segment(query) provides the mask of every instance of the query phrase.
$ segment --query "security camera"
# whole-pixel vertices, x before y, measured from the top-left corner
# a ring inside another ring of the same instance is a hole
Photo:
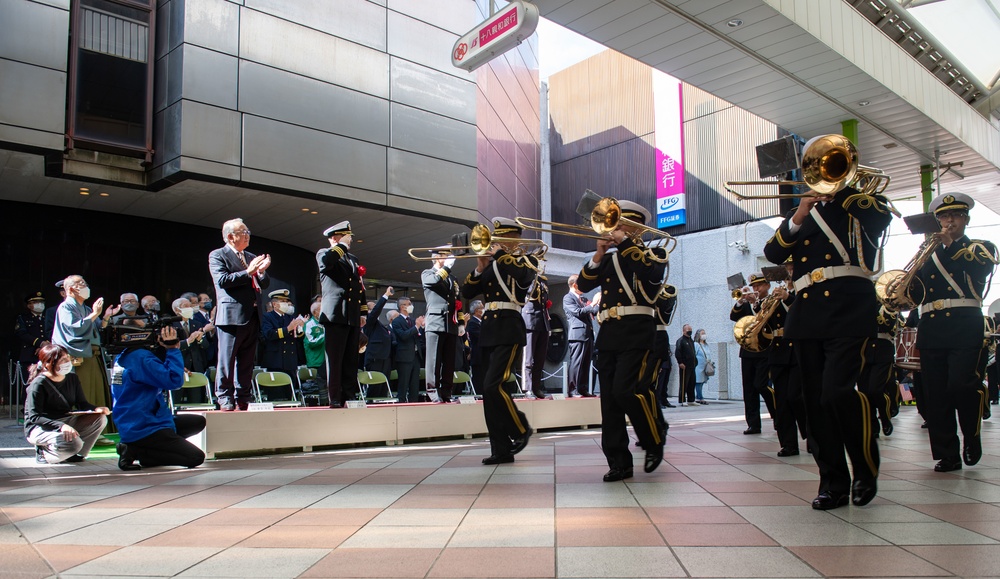
[[[750,249],[748,245],[745,241],[736,241],[728,244],[729,247],[732,247],[745,254],[749,253]]]

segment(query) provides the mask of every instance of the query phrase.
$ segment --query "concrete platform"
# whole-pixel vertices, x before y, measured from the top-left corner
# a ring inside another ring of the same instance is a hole
[[[371,405],[365,408],[290,408],[259,412],[198,412],[206,417],[207,429],[191,440],[206,452],[208,458],[231,453],[269,452],[276,449],[300,449],[307,452],[316,447],[365,443],[401,444],[408,441],[450,437],[470,438],[487,433],[481,400],[474,404],[399,404]],[[516,404],[535,430],[596,426],[601,424],[599,398],[572,398],[564,400],[517,400]]]

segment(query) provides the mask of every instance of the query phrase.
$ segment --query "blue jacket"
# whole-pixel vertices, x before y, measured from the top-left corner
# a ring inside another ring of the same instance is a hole
[[[134,349],[123,352],[115,358],[112,384],[113,414],[122,442],[127,443],[135,442],[163,429],[176,430],[166,392],[183,386],[184,372],[183,360],[179,350],[168,348],[165,361],[161,361],[154,353],[144,349]]]

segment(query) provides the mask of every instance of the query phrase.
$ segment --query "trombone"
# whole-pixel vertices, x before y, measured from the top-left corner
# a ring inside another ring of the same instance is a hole
[[[677,239],[665,232],[621,216],[621,207],[617,200],[611,197],[600,197],[588,188],[577,207],[577,213],[590,219],[591,226],[568,224],[531,218],[518,217],[514,220],[524,229],[574,237],[599,240],[608,240],[612,232],[624,225],[630,226],[639,230],[638,235],[632,236],[635,240],[648,233],[663,239],[667,253],[673,252]]]
[[[451,257],[458,258],[476,258],[485,256],[494,243],[514,244],[517,246],[512,253],[516,256],[531,255],[539,259],[543,259],[548,249],[547,244],[539,240],[499,237],[493,236],[487,226],[483,224],[477,224],[471,229],[471,234],[465,233],[453,235],[451,246],[447,248],[451,253]],[[417,255],[418,252],[424,253],[443,248],[437,247],[419,247],[408,249],[407,253],[414,261],[431,260],[438,258],[425,255]]]
[[[834,194],[848,186],[855,187],[863,195],[874,195],[882,193],[887,187],[891,178],[880,169],[859,165],[857,147],[845,136],[834,134],[828,134],[812,138],[803,146],[801,167],[803,175],[803,181],[782,180],[738,181],[727,181],[724,185],[726,191],[733,194],[739,200],[752,200],[794,198],[808,198]],[[730,188],[734,186],[754,186],[756,185],[788,185],[799,186],[804,185],[810,188],[812,192],[785,195],[777,194],[742,194]],[[890,203],[888,208],[899,217],[899,212]]]

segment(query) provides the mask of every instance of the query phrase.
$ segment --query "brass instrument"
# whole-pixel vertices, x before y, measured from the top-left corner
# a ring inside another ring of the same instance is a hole
[[[491,234],[489,227],[483,224],[477,224],[472,229],[471,233],[466,237],[462,234],[454,236],[452,246],[448,248],[452,253],[450,257],[459,258],[476,258],[485,256],[494,243],[512,244],[517,246],[511,253],[516,256],[530,255],[543,260],[548,248],[547,244],[539,240],[515,238],[496,237]],[[432,256],[416,255],[417,252],[431,252],[439,247],[419,247],[407,249],[409,256],[416,261],[438,259]],[[467,246],[455,243],[458,239],[467,239]]]
[[[731,294],[733,299],[739,300],[740,299],[747,299],[750,295],[755,293],[749,286],[745,286],[741,288],[734,288]]]
[[[922,243],[917,253],[902,270],[897,269],[884,272],[876,279],[875,284],[876,295],[879,301],[888,308],[896,311],[913,309],[921,303],[925,292],[922,283],[919,295],[914,295],[910,288],[913,281],[917,280],[916,275],[919,270],[930,258],[941,243],[941,238],[936,233]]]
[[[773,342],[773,331],[768,324],[769,319],[776,309],[778,305],[782,303],[782,299],[773,293],[762,299],[760,310],[755,314],[742,317],[735,324],[733,330],[734,337],[739,345],[750,352],[762,352],[768,349]]]
[[[590,226],[578,225],[520,217],[514,219],[524,229],[574,237],[601,240],[610,239],[610,233],[625,225],[639,229],[638,235],[632,235],[633,241],[639,242],[642,235],[647,233],[664,240],[664,247],[669,254],[676,246],[676,238],[665,232],[653,227],[647,226],[627,218],[621,218],[621,206],[616,199],[609,197],[600,197],[592,191],[587,189],[577,209],[578,213],[589,212]]]
[[[741,200],[796,198],[805,198],[832,195],[848,186],[855,187],[861,194],[872,195],[883,193],[891,180],[882,170],[858,164],[858,151],[849,139],[841,135],[829,134],[811,138],[803,148],[802,165],[803,181],[780,180],[738,181],[727,181],[724,188]],[[729,187],[734,186],[753,186],[755,185],[804,185],[812,189],[810,193],[791,194],[787,195],[773,194],[756,195],[739,193]],[[890,203],[889,208],[895,215],[900,216],[899,212]]]

